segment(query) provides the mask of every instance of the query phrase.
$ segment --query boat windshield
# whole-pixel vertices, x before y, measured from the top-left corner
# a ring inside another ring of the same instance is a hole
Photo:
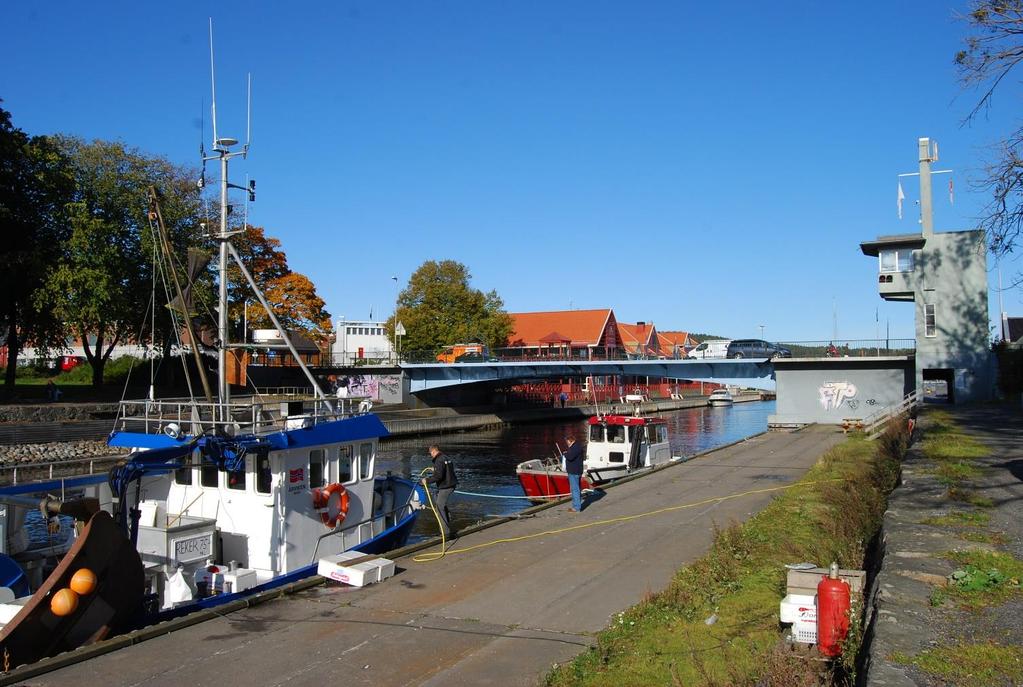
[[[621,425],[607,425],[607,441],[613,443],[625,443],[625,427]]]
[[[594,425],[591,425],[590,430],[589,441],[593,443],[602,443],[604,440],[604,427],[598,423]]]

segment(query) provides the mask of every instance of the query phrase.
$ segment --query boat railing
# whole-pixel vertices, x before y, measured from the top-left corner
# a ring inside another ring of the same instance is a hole
[[[121,400],[114,430],[146,433],[179,432],[196,435],[213,429],[233,434],[241,432],[257,434],[309,426],[369,412],[373,405],[365,398],[324,399],[301,394],[296,388],[293,394],[257,399],[240,399],[225,403],[198,402],[192,399]]]
[[[345,533],[358,529],[367,524],[371,524],[382,519],[386,523],[389,517],[393,518],[393,522],[399,522],[410,514],[415,508],[411,494],[409,498],[403,505],[397,507],[386,513],[379,513],[355,523],[323,533],[317,539],[310,561],[313,565],[318,559],[318,550],[321,542],[325,539],[334,536],[340,536],[342,550],[348,550],[345,541]]]

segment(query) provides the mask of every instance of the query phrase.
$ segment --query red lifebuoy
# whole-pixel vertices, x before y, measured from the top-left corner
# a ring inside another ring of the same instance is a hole
[[[327,528],[333,529],[343,522],[348,512],[349,506],[349,494],[343,485],[339,483],[334,483],[325,487],[313,489],[313,505],[320,513],[321,520]],[[335,494],[339,495],[337,499],[330,498]]]

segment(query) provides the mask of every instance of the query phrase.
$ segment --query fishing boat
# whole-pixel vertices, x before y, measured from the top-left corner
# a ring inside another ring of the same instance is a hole
[[[178,345],[196,358],[185,378],[198,373],[205,398],[122,400],[108,443],[131,452],[108,473],[0,486],[0,563],[0,608],[0,650],[7,670],[135,628],[281,586],[316,573],[319,560],[350,551],[376,555],[403,546],[426,499],[421,484],[390,474],[376,475],[376,446],[388,432],[363,399],[337,399],[324,394],[230,241],[227,188],[244,188],[227,183],[227,159],[248,152],[233,139],[216,137],[215,126],[213,154],[202,158],[221,164],[221,231],[213,236],[220,248],[216,394],[205,371],[207,355],[197,345]],[[305,397],[233,396],[228,380],[228,353],[233,346],[228,339],[227,264],[233,259],[276,327],[313,390]],[[52,531],[66,530],[60,544],[42,552],[26,546],[18,530],[34,509]],[[150,188],[149,218],[156,244],[170,249],[156,191]],[[189,342],[199,342],[186,306],[178,330],[187,332]],[[186,303],[188,289],[174,283],[175,301]]]
[[[708,405],[715,407],[730,406],[735,402],[729,391],[725,388],[721,388],[713,391],[708,397]]]
[[[684,460],[682,456],[672,456],[668,435],[667,421],[663,418],[638,415],[638,407],[635,415],[609,414],[592,417],[588,421],[583,475],[580,483],[583,489],[592,489],[624,477],[675,461]],[[559,455],[525,461],[516,466],[516,474],[527,497],[538,502],[570,495],[567,472]]]

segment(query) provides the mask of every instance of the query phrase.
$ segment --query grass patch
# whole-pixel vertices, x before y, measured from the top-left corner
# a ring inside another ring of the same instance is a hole
[[[1023,681],[1023,647],[984,643],[937,647],[911,657],[901,653],[893,654],[890,658],[895,662],[916,667],[925,672],[939,677],[949,683],[965,687],[986,687],[997,684],[1017,684]]]
[[[960,431],[949,413],[945,411],[936,410],[928,412],[927,417],[929,422],[926,434],[920,446],[923,456],[929,460],[938,461],[967,461],[987,457],[990,453],[989,449],[983,444],[974,438]]]
[[[986,543],[999,546],[1003,545],[1008,541],[1002,532],[986,532],[971,530],[966,530],[956,534],[960,538],[969,541],[981,543]]]
[[[991,508],[994,504],[993,500],[987,497],[981,496],[971,490],[958,487],[949,487],[947,494],[950,499],[957,502],[969,504],[981,508]]]
[[[766,508],[743,524],[733,524],[717,531],[709,554],[677,572],[668,588],[614,618],[610,626],[597,635],[597,645],[548,675],[545,684],[551,687],[611,685],[715,685],[750,684],[820,684],[831,680],[823,663],[779,654],[778,603],[785,589],[785,563],[810,560],[825,565],[834,559],[844,567],[861,568],[867,544],[878,530],[888,494],[897,481],[898,459],[906,447],[904,430],[892,428],[877,444],[855,436],[825,454],[796,486],[779,494]],[[857,636],[846,654],[850,661],[856,656]],[[713,615],[717,622],[704,622]]]
[[[980,476],[981,470],[972,464],[958,460],[948,460],[940,462],[932,472],[943,485],[948,486],[954,486],[961,483],[966,480]]]
[[[945,526],[982,527],[987,526],[990,522],[991,517],[989,513],[976,511],[956,511],[954,510],[945,515],[932,517],[923,520],[921,524],[937,526]]]
[[[953,551],[942,556],[960,565],[949,577],[949,586],[934,591],[931,601],[932,605],[939,605],[947,601],[952,601],[966,608],[976,609],[1001,604],[1021,594],[1021,580],[1023,580],[1023,562],[1004,552],[972,551]]]

